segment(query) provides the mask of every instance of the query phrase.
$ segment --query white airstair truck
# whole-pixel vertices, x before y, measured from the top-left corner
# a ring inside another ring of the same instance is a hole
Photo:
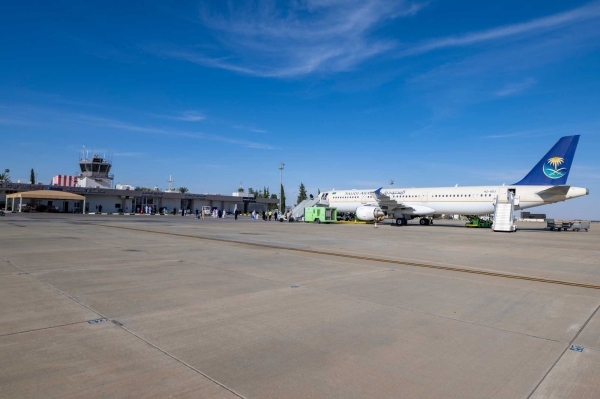
[[[514,215],[515,205],[518,205],[519,200],[515,195],[515,190],[502,185],[499,190],[498,195],[494,202],[495,208],[492,229],[493,231],[516,232],[516,227],[514,224]]]

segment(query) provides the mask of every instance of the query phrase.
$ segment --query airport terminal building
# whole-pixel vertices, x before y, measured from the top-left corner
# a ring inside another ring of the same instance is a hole
[[[149,213],[173,214],[185,210],[191,213],[200,212],[204,206],[231,213],[237,210],[243,212],[262,211],[267,209],[270,204],[278,204],[278,199],[257,198],[250,196],[244,196],[209,194],[182,193],[172,190],[167,191],[153,190],[137,190],[130,186],[119,186],[112,188],[113,177],[110,173],[111,164],[96,156],[89,159],[80,159],[79,164],[81,173],[77,177],[56,175],[50,185],[0,182],[0,209],[20,211],[31,210],[73,213]]]
[[[44,199],[38,195],[34,198],[24,197],[16,199],[14,210],[19,210],[19,203],[25,204],[34,209],[71,213],[81,213],[84,208],[84,199],[69,199],[53,198],[55,192],[71,193],[85,197],[85,211],[93,213],[101,211],[105,213],[143,213],[146,206],[152,207],[153,213],[167,213],[180,212],[183,208],[194,214],[196,209],[201,210],[203,206],[207,206],[228,212],[232,212],[236,209],[242,212],[262,211],[267,209],[268,204],[278,204],[278,200],[262,198],[229,196],[213,194],[201,194],[153,191],[124,190],[95,188],[73,187],[16,183],[0,183],[0,209],[12,210],[11,206],[14,199],[6,197],[14,194],[45,190],[48,194]]]

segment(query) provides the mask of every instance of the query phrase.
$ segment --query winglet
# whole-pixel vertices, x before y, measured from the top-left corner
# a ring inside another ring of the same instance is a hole
[[[375,195],[378,196],[381,194],[381,189],[384,187],[380,187],[380,188],[374,191]]]

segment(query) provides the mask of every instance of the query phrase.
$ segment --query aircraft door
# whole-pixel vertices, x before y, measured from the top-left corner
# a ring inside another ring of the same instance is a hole
[[[367,195],[363,193],[359,196],[361,197],[361,202],[362,204],[366,204],[367,202]]]
[[[422,193],[422,202],[428,202],[428,193]]]
[[[501,186],[498,191],[498,200],[501,201],[506,201],[508,198],[508,187],[504,186]]]

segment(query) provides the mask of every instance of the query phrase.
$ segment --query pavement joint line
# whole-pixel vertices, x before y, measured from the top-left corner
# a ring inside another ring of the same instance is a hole
[[[425,315],[468,324],[500,331],[521,335],[543,340],[560,343],[565,343],[562,341],[553,339],[515,331],[469,321],[441,315],[395,305],[391,305],[367,299],[355,297],[348,295],[312,287],[307,287],[310,289],[342,297],[351,299],[362,302],[399,309],[416,313]]]
[[[22,271],[36,280],[41,283],[51,288],[85,308],[94,313],[104,318],[110,319],[109,318],[95,310],[86,305],[63,291],[48,283],[40,279],[34,275],[28,272],[8,259],[1,258],[8,263]]]
[[[120,226],[90,223],[92,225],[116,229],[120,229],[179,237],[197,239],[231,244],[235,244],[291,251],[346,258],[401,265],[433,269],[466,273],[482,275],[495,277],[529,281],[551,284],[561,285],[600,290],[600,286],[596,285],[559,280],[536,277],[519,275],[458,267],[445,266],[414,262],[387,259],[368,256],[361,256],[301,248],[286,247],[278,245],[274,245],[258,243],[251,243],[221,238],[207,237],[178,233],[151,230]]]
[[[171,354],[165,350],[155,345],[127,328],[123,325],[119,325],[117,326],[152,347],[176,361],[194,371],[198,374],[204,377],[240,398],[247,399],[246,397],[213,378],[189,364],[175,356]]]
[[[598,305],[588,318],[563,351],[552,365],[547,371],[530,393],[527,397],[527,399],[530,399],[532,396],[554,368],[573,344],[580,334],[585,328],[591,320],[596,314],[600,308],[600,305]]]
[[[172,355],[166,351],[146,340],[125,327],[120,321],[111,318],[87,306],[66,293],[48,283],[41,280],[35,276],[27,272],[23,269],[9,260],[4,258],[0,258],[42,283],[48,286],[82,306],[111,322],[115,321],[118,323],[113,323],[119,328],[125,331],[149,345],[176,361],[208,379],[223,388],[242,399],[246,399],[247,398],[204,373],[183,361]],[[86,323],[90,320],[85,320],[85,321],[68,324],[64,326],[75,324]],[[0,337],[23,333],[22,331],[1,336]],[[38,329],[43,330],[62,326],[57,326],[53,327],[49,327]]]
[[[63,324],[61,325],[51,326],[34,329],[4,334],[0,335],[0,338],[15,335],[27,333],[40,331],[57,328],[74,325],[85,323],[88,323],[89,320],[86,320],[82,321]]]

